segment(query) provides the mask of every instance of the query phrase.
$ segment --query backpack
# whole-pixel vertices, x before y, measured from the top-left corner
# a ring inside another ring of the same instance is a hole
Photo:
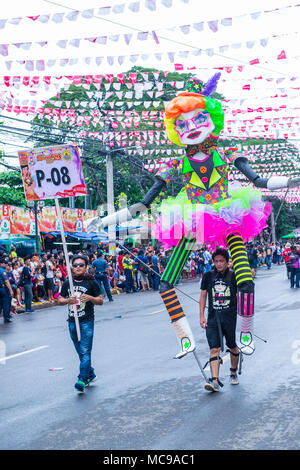
[[[145,266],[146,265],[142,263],[140,259],[139,258],[138,263],[139,263],[138,268],[142,273],[147,274],[149,273],[149,269]]]

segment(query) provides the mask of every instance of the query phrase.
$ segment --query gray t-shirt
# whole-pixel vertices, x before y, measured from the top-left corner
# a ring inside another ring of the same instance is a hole
[[[51,261],[47,260],[46,263],[46,278],[51,279],[51,278],[53,279],[54,278],[54,274],[53,270],[54,267]],[[50,269],[51,267],[52,269]]]

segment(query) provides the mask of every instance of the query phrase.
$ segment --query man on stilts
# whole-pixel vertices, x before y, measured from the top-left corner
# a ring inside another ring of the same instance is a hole
[[[244,243],[251,240],[262,231],[271,212],[271,204],[262,201],[261,192],[249,186],[230,191],[228,187],[228,164],[234,164],[255,186],[271,190],[299,186],[300,178],[291,179],[273,176],[268,179],[261,178],[249,167],[247,158],[235,148],[222,152],[218,149],[218,137],[224,126],[224,113],[220,102],[210,97],[216,89],[220,74],[216,74],[206,84],[196,79],[191,79],[187,84],[187,91],[179,94],[166,106],[164,119],[168,138],[175,144],[186,148],[186,154],[181,161],[174,160],[162,165],[156,174],[154,184],[141,202],[102,219],[92,219],[87,226],[88,231],[93,231],[99,227],[130,220],[137,212],[149,207],[179,168],[186,185],[176,197],[170,197],[163,201],[153,234],[155,238],[163,243],[166,248],[176,246],[161,277],[160,294],[168,312],[180,345],[180,351],[175,357],[180,358],[190,352],[195,352],[195,341],[189,324],[175,290],[174,286],[181,273],[185,263],[195,245],[209,244],[213,248],[220,246],[229,248],[233,263],[237,285],[237,302],[238,314],[242,317],[240,341],[243,353],[251,353],[255,350],[251,332],[254,312],[254,284]]]

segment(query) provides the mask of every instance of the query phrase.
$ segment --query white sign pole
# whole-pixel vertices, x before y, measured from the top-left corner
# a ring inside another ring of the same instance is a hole
[[[58,218],[59,220],[60,230],[62,241],[63,248],[66,264],[70,289],[71,296],[75,295],[74,294],[74,288],[71,269],[68,253],[65,235],[63,225],[58,198],[55,198],[55,201]],[[71,307],[73,311],[74,315],[78,341],[80,342],[81,338],[79,321],[76,306],[71,304]]]

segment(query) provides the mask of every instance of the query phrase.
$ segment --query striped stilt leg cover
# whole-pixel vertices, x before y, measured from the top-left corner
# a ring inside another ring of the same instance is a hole
[[[161,279],[162,285],[164,280],[164,282],[169,284],[169,288],[160,294],[167,310],[174,328],[181,348],[181,352],[176,357],[180,358],[188,352],[192,352],[195,348],[195,343],[191,329],[175,290],[173,286],[176,282],[190,254],[195,241],[184,238],[179,241],[162,275]]]
[[[252,321],[254,313],[254,285],[251,270],[249,263],[247,254],[243,240],[240,234],[233,234],[226,237],[227,238],[228,247],[232,258],[233,266],[238,287],[238,314],[242,317],[241,328],[242,334],[251,333]]]

